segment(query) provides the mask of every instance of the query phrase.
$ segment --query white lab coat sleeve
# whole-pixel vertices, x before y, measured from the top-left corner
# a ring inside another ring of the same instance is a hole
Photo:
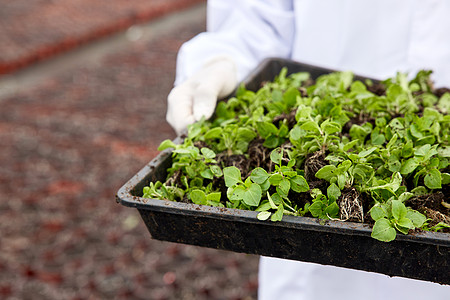
[[[381,274],[318,264],[267,257],[261,257],[260,262],[258,296],[259,300],[285,299],[290,300],[357,300],[361,299],[368,300],[405,299],[411,300],[434,299],[450,299],[450,286],[399,277],[391,277]]]
[[[292,0],[209,0],[207,6],[207,31],[198,35],[189,41],[183,44],[178,53],[175,85],[183,82],[201,68],[204,63],[213,57],[222,55],[230,57],[234,60],[237,66],[237,77],[240,82],[259,62],[268,57],[279,57],[290,58],[295,31],[294,14]]]

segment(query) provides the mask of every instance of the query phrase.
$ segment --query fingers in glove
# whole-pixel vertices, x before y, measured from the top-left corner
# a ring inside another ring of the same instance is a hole
[[[196,121],[193,115],[193,97],[189,90],[184,88],[180,86],[173,89],[170,93],[168,97],[168,110],[166,115],[166,119],[168,123],[172,126],[179,136],[188,126]]]
[[[207,119],[213,115],[215,108],[218,96],[217,90],[213,89],[207,84],[199,84],[193,94],[193,114],[196,121],[200,120],[203,116]]]

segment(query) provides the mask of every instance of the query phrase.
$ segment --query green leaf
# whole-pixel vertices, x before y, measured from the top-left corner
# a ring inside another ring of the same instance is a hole
[[[409,233],[409,228],[405,227],[402,226],[397,223],[394,223],[394,228],[395,228],[402,233],[406,235]]]
[[[444,113],[450,113],[450,93],[447,92],[443,95],[442,95],[438,102],[437,107]]]
[[[239,185],[235,187],[229,187],[227,191],[227,195],[228,199],[233,200],[242,200],[244,196],[244,194],[246,190],[243,185]]]
[[[362,183],[364,183],[371,179],[373,176],[374,172],[373,168],[369,165],[363,164],[356,164],[350,172],[352,174],[353,174],[355,180],[359,180]]]
[[[302,104],[298,107],[295,118],[297,121],[301,120],[305,120],[310,118],[311,116],[312,109],[310,106],[306,106]]]
[[[429,172],[425,175],[424,182],[425,186],[426,186],[431,189],[441,189],[442,187],[441,183],[442,179],[441,178],[441,174],[439,170],[435,169],[432,169],[428,171]]]
[[[401,219],[396,222],[399,226],[410,229],[414,229],[415,227],[412,221],[408,218],[405,217]]]
[[[203,179],[199,177],[195,177],[197,178],[193,178],[190,182],[190,186],[193,187],[202,187],[203,185]]]
[[[337,168],[333,165],[327,165],[323,167],[316,172],[315,177],[320,178],[318,179],[323,179],[329,182],[331,179],[332,178],[336,176],[334,173],[334,172],[336,169]]]
[[[304,131],[297,126],[293,126],[295,127],[289,132],[290,139],[293,141],[298,141],[302,138]]]
[[[287,167],[291,168],[295,166],[296,162],[296,160],[294,159],[290,159],[287,165]]]
[[[373,220],[376,221],[380,219],[385,218],[387,217],[387,213],[385,211],[382,207],[378,205],[379,206],[373,206],[370,210],[370,214]]]
[[[281,102],[282,100],[282,95],[283,97],[281,90],[277,89],[276,89],[274,90],[273,90],[272,94],[272,98],[273,102]]]
[[[275,148],[270,154],[270,159],[276,164],[281,165],[281,163],[283,156],[283,150],[280,148]]]
[[[402,152],[402,157],[411,157],[409,156],[413,155],[413,143],[410,141],[403,145]]]
[[[268,211],[260,211],[262,212],[258,213],[257,218],[262,221],[267,220],[271,215],[272,214]]]
[[[282,203],[282,199],[280,195],[278,193],[274,193],[271,197],[268,191],[267,193],[268,199],[272,209],[277,209],[277,205],[281,204]]]
[[[291,168],[286,166],[282,166],[280,169],[281,172],[283,173],[284,177],[291,178],[295,177],[297,174],[297,172],[292,170]]]
[[[330,135],[334,133],[341,132],[341,126],[337,123],[326,120],[320,126],[323,131],[327,134]]]
[[[394,228],[392,227],[390,222],[387,219],[383,218],[376,221],[373,227],[371,235],[374,238],[380,241],[387,242],[394,240],[396,236],[396,232]]]
[[[351,85],[351,91],[357,93],[357,94],[367,92],[367,89],[365,85],[360,81],[354,81]]]
[[[219,192],[213,192],[206,195],[206,197],[207,201],[218,202],[220,202],[221,197],[221,193]]]
[[[191,201],[196,204],[203,205],[205,205],[207,201],[207,199],[205,193],[201,190],[195,189],[190,192]]]
[[[387,124],[386,119],[385,117],[378,117],[380,118],[376,118],[375,123],[377,128],[378,127],[383,127]]]
[[[256,183],[261,185],[262,184],[269,178],[269,175],[266,170],[262,169],[264,168],[256,167],[252,172],[250,177],[252,181]]]
[[[383,145],[385,143],[386,139],[384,135],[385,134],[380,134],[379,131],[375,131],[375,129],[371,134],[371,143],[374,145]]]
[[[422,138],[423,136],[424,138],[424,134],[419,130],[417,125],[415,124],[411,124],[410,129],[409,127],[412,136],[413,136],[418,139]]]
[[[318,124],[316,122],[312,121],[308,121],[304,123],[300,126],[300,129],[302,129],[306,131],[312,131],[320,134],[321,132],[321,131]]]
[[[374,152],[377,148],[376,147],[372,147],[370,148],[360,152],[358,155],[359,157],[363,158],[369,155]]]
[[[450,228],[450,225],[443,222],[440,222],[434,226],[433,225],[430,229],[431,231],[435,231],[436,232],[445,228]]]
[[[323,217],[323,212],[324,208],[326,208],[322,201],[316,201],[310,206],[309,207],[309,211],[310,211],[312,216],[315,217],[319,217],[319,218]]]
[[[394,193],[398,190],[400,186],[402,181],[402,177],[400,173],[397,172],[392,175],[392,177],[391,182],[385,184],[372,186],[366,189],[369,190],[385,189],[387,190],[393,193]]]
[[[261,185],[260,183],[260,186],[263,192],[267,191],[271,186],[271,184],[269,180],[264,181]]]
[[[450,159],[450,146],[442,146],[437,149],[437,151],[439,155],[439,156],[444,157],[449,157]]]
[[[281,221],[284,213],[284,208],[282,204],[281,203],[278,207],[277,211],[271,216],[271,221]]]
[[[429,153],[431,149],[431,145],[430,144],[426,144],[422,146],[415,149],[414,154],[417,156],[425,156]]]
[[[219,127],[216,127],[209,130],[204,134],[204,138],[208,140],[213,139],[217,139],[222,137],[223,128]]]
[[[430,168],[438,168],[440,163],[440,161],[438,157],[434,157],[429,161],[428,166]]]
[[[282,174],[276,173],[271,175],[270,174],[269,181],[272,185],[276,185],[275,186],[279,184],[283,178]]]
[[[397,220],[399,220],[405,217],[407,213],[407,211],[406,207],[401,201],[397,200],[392,200],[391,206],[392,208],[392,213],[393,217]]]
[[[426,220],[426,216],[425,216],[419,212],[411,209],[409,209],[406,215],[406,218],[410,219],[415,227],[419,228],[422,227]]]
[[[332,201],[336,201],[341,195],[341,191],[336,184],[332,183],[327,189],[327,195],[329,200]]]
[[[289,128],[284,122],[280,127],[279,131],[277,133],[278,136],[281,137],[287,137],[289,132]]]
[[[312,198],[317,198],[321,195],[323,195],[322,191],[321,190],[317,188],[314,188],[310,190],[310,194]]]
[[[267,211],[271,209],[272,208],[270,202],[266,200],[267,201],[262,201],[259,206],[254,210],[256,211]],[[273,209],[276,209],[276,205],[275,208]]]
[[[326,207],[325,212],[328,218],[337,218],[339,213],[339,207],[336,202],[334,202],[332,203]]]
[[[188,136],[191,140],[192,139],[196,137],[202,132],[202,127],[201,129],[200,124],[204,121],[204,117],[203,116],[200,122],[189,125],[188,126]]]
[[[419,165],[419,164],[416,158],[414,157],[411,158],[403,162],[401,167],[400,172],[402,175],[406,175],[412,173]]]
[[[392,161],[391,159],[390,159],[387,165],[388,166],[388,170],[392,172],[399,172],[401,169],[401,162],[397,160]]]
[[[442,180],[441,184],[445,185],[446,184],[450,184],[450,174],[448,173],[441,173],[441,178]]]
[[[200,150],[201,152],[205,158],[212,159],[216,157],[216,156],[215,152],[208,148],[204,147]]]
[[[408,200],[414,196],[414,194],[409,192],[404,192],[399,195],[398,200],[404,203]]]
[[[387,149],[391,149],[395,144],[398,139],[398,136],[396,132],[391,138],[386,146]],[[411,142],[411,146],[412,148],[412,144]]]
[[[419,186],[411,190],[411,194],[412,193],[417,196],[425,195],[429,193],[427,189],[423,186]]]
[[[176,144],[172,142],[173,141],[166,139],[168,140],[164,140],[159,146],[157,150],[160,151],[162,151],[169,148],[176,148]]]
[[[226,103],[223,101],[219,101],[217,104],[216,111],[216,115],[218,119],[231,119],[235,116],[234,112],[227,108],[227,103]],[[230,102],[229,100],[228,102]]]
[[[344,145],[343,150],[346,151],[350,150],[352,148],[359,143],[359,140],[353,140]]]
[[[238,138],[243,141],[249,142],[254,139],[257,135],[254,131],[248,128],[244,128],[240,127],[242,128],[238,128],[237,133]]]
[[[258,184],[254,183],[252,183],[248,189],[248,190],[245,191],[243,195],[243,199],[244,203],[250,206],[258,206],[260,202],[261,198],[261,194],[262,192],[261,188]]]
[[[290,178],[291,188],[294,191],[298,193],[305,192],[309,191],[309,186],[306,180],[303,176],[299,175],[294,176],[296,177]]]
[[[221,177],[223,174],[222,169],[217,165],[212,165],[211,164],[210,169],[213,175],[217,177]]]
[[[278,136],[274,135],[269,135],[265,140],[263,144],[263,146],[267,148],[272,149],[279,146],[280,145],[282,141]]]
[[[434,144],[436,140],[434,136],[433,135],[430,135],[426,136],[418,140],[417,139],[416,145],[433,144]]]
[[[174,153],[183,154],[187,154],[194,158],[197,158],[198,154],[198,148],[192,147],[194,148],[189,148],[189,147],[185,149],[176,149],[173,151]]]
[[[342,174],[339,174],[337,177],[337,182],[340,189],[344,189],[346,181],[346,175]]]
[[[297,96],[300,96],[300,93],[296,87],[290,87],[283,95],[283,99],[285,103],[289,105],[291,107],[293,107],[296,103]]]
[[[284,198],[286,198],[288,195],[290,188],[290,182],[287,178],[283,178],[278,185],[276,191],[277,189],[278,194]]]
[[[369,127],[365,126],[360,126],[356,124],[353,124],[351,128],[349,133],[352,138],[353,139],[357,139],[361,141],[364,141],[366,136],[369,134],[370,134],[371,130]],[[368,124],[370,124],[369,122]]]
[[[214,176],[213,175],[212,171],[210,169],[207,169],[202,171],[201,170],[200,175],[204,178],[209,179],[213,179]]]
[[[391,101],[395,101],[397,97],[404,93],[404,92],[401,86],[397,84],[393,84],[387,89],[386,94],[386,95]]]
[[[225,184],[228,187],[234,186],[235,184],[240,183],[242,182],[241,175],[241,173],[239,169],[233,166],[231,166],[223,169]]]
[[[396,130],[400,130],[400,131],[406,128],[405,127],[405,126],[400,119],[401,118],[396,118],[392,120],[391,120],[389,124],[390,127]]]
[[[278,131],[278,129],[273,123],[267,122],[258,122],[256,125],[257,130],[259,134],[262,138],[266,138],[271,135],[276,135]]]

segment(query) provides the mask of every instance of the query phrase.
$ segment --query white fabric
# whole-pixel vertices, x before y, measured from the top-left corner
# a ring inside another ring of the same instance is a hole
[[[381,79],[395,75],[397,71],[408,72],[412,75],[419,69],[432,69],[434,73],[433,78],[437,86],[450,86],[450,1],[437,0],[228,0],[209,0],[208,5],[207,32],[200,34],[184,44],[181,48],[177,59],[176,86],[197,71],[205,60],[219,54],[227,54],[234,58],[238,67],[238,81],[242,80],[261,60],[267,57],[282,57],[339,70],[350,70],[361,75]]]
[[[275,258],[261,257],[259,268],[259,281],[258,300],[322,300],[326,299],[339,300],[393,300],[403,299],[412,300],[435,299],[446,300],[450,299],[450,286],[445,286],[433,283],[397,277],[391,278],[385,275],[330,266],[324,266],[317,264],[292,261]]]
[[[269,57],[281,57],[338,70],[350,70],[360,75],[381,79],[395,75],[397,71],[408,72],[412,75],[420,69],[430,69],[434,71],[433,79],[437,86],[450,86],[450,1],[438,0],[245,0],[210,0],[208,4],[207,32],[200,34],[182,46],[177,59],[177,71],[175,85],[180,85],[200,69],[205,60],[218,55],[230,55],[236,63],[238,80],[242,80],[262,59]],[[383,275],[327,266],[262,257],[260,262],[259,281],[259,299],[311,299],[380,299],[450,299],[450,286],[440,286],[432,283],[400,278],[390,278]]]

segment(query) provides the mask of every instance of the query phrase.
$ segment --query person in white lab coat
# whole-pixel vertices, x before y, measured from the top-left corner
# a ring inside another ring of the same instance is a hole
[[[190,124],[204,116],[208,118],[213,114],[217,99],[231,93],[240,81],[266,57],[280,57],[337,70],[350,70],[360,75],[378,79],[394,76],[397,71],[408,72],[413,75],[420,69],[430,69],[434,72],[432,78],[437,86],[450,87],[450,1],[440,0],[216,0],[207,2],[207,30],[184,44],[178,53],[175,86],[168,97],[167,120],[179,135]],[[259,272],[259,299],[434,299],[450,299],[450,287],[427,282],[402,278],[391,278],[385,275],[316,264],[261,257]]]

